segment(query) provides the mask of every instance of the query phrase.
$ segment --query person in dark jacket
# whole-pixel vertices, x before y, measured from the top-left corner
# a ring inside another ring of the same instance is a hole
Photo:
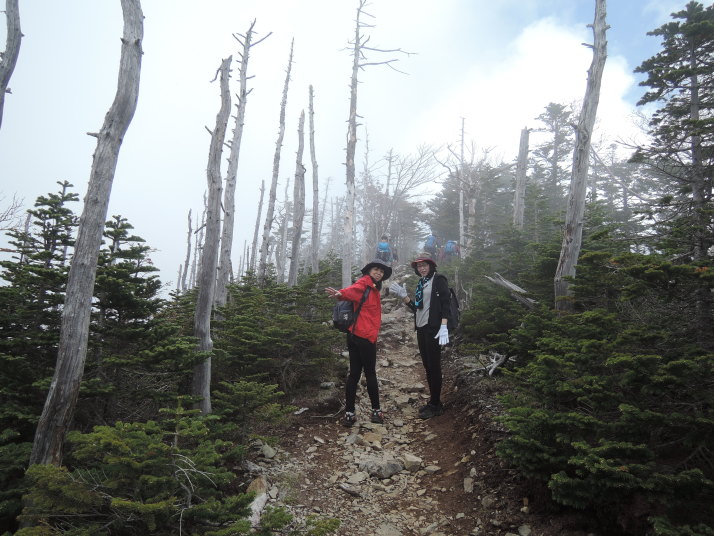
[[[367,264],[361,271],[363,276],[350,286],[339,290],[329,287],[325,289],[328,296],[341,300],[352,301],[355,312],[365,292],[369,290],[356,321],[349,329],[347,340],[350,364],[346,385],[346,405],[343,425],[350,427],[356,422],[355,410],[356,392],[360,377],[363,369],[367,382],[367,389],[372,409],[371,421],[380,424],[384,423],[384,416],[380,406],[378,384],[376,373],[376,342],[381,324],[381,301],[380,294],[382,282],[391,276],[392,269],[381,260],[377,259]]]
[[[413,301],[408,296],[405,287],[393,282],[389,290],[400,297],[414,313],[415,326],[419,351],[421,356],[430,393],[430,401],[419,410],[419,418],[426,419],[443,414],[443,407],[441,399],[442,378],[441,361],[441,347],[449,343],[447,322],[450,317],[450,297],[447,277],[437,273],[437,265],[428,253],[422,253],[410,264],[419,278]]]

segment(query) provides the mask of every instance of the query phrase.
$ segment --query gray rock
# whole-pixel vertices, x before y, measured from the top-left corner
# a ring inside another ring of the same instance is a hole
[[[402,532],[398,530],[395,526],[387,523],[386,523],[379,526],[375,532],[375,536],[402,536]]]
[[[244,460],[241,465],[242,468],[246,471],[250,473],[259,473],[263,471],[263,468],[262,468],[258,465],[248,460]]]
[[[483,507],[489,509],[491,508],[496,504],[497,500],[496,496],[492,495],[486,495],[481,499],[481,503]]]
[[[382,459],[382,460],[373,459],[362,461],[359,465],[360,470],[369,473],[370,476],[375,476],[381,479],[385,479],[388,478],[404,469],[403,465],[395,460]]]
[[[261,448],[260,449],[260,453],[266,458],[270,459],[274,458],[277,453],[277,452],[274,448],[267,444],[263,444]]]
[[[361,497],[361,493],[355,488],[354,487],[344,483],[340,483],[339,488],[344,491],[350,495],[357,497]]]
[[[359,434],[355,433],[354,433],[350,435],[345,439],[345,443],[349,445],[355,444],[359,444],[360,440],[361,439]]]

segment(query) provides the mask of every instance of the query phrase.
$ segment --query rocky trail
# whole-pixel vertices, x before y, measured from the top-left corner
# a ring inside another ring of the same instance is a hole
[[[340,535],[397,536],[511,536],[594,535],[577,529],[576,522],[561,514],[556,519],[547,509],[546,500],[538,501],[531,498],[515,472],[507,468],[494,454],[494,443],[504,432],[492,417],[499,411],[492,380],[475,371],[478,365],[445,353],[444,414],[426,421],[418,418],[418,409],[429,397],[417,348],[410,312],[385,300],[382,331],[378,345],[378,375],[382,408],[385,413],[385,424],[369,423],[370,407],[364,384],[358,389],[357,422],[352,428],[342,427],[340,405],[344,400],[343,385],[325,384],[320,403],[315,400],[306,401],[308,408],[298,412],[278,447],[257,443],[248,466],[251,471],[252,487],[258,494],[256,505],[284,506],[299,520],[313,514],[341,519]]]

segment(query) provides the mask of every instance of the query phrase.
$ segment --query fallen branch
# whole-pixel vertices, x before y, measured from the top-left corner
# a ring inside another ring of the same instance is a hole
[[[502,364],[508,360],[508,356],[494,351],[490,351],[489,356],[490,364],[484,367],[487,372],[488,376],[492,376],[495,370]]]
[[[507,280],[497,273],[496,272],[494,277],[488,276],[483,276],[490,281],[495,284],[503,287],[510,291],[510,295],[515,299],[527,307],[532,308],[537,304],[536,300],[524,296],[521,294],[527,294],[527,291],[515,284]]]

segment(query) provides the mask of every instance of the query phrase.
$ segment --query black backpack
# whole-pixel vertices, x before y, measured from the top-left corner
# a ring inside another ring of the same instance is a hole
[[[334,327],[341,332],[348,333],[350,328],[356,321],[363,305],[371,289],[370,287],[367,287],[361,298],[357,309],[353,310],[353,302],[342,300],[338,301],[333,307],[332,318]]]
[[[449,296],[450,314],[447,320],[447,326],[449,331],[453,331],[457,329],[459,325],[460,319],[460,309],[458,299],[456,295],[455,290],[451,287],[449,287]],[[437,274],[436,277],[442,277],[446,282],[446,277],[441,274]]]
[[[447,326],[450,331],[456,330],[458,328],[460,320],[460,312],[458,299],[455,292],[453,288],[449,287],[450,309],[450,315],[447,322]]]

